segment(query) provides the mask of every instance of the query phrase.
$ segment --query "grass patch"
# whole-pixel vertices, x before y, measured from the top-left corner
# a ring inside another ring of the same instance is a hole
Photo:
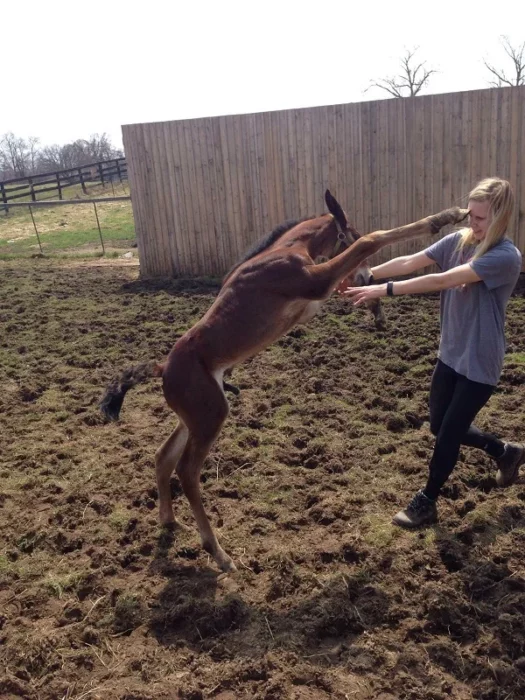
[[[145,615],[145,611],[143,602],[133,595],[124,594],[118,598],[115,605],[113,625],[116,632],[125,632],[133,629],[139,626],[144,621]]]
[[[126,525],[129,521],[130,517],[129,511],[119,506],[117,506],[111,513],[109,516],[109,521],[112,527],[118,530],[122,530]]]
[[[34,208],[33,213],[44,254],[51,256],[76,251],[82,255],[93,256],[93,246],[101,250],[100,235],[98,229],[93,204],[86,203],[85,205],[63,205],[46,208]],[[5,260],[39,254],[40,250],[29,210],[22,208],[11,209],[8,216],[0,216],[0,258]],[[131,201],[97,203],[97,211],[105,247],[118,249],[130,247],[135,241],[135,233]],[[99,187],[90,189],[87,195],[83,194],[80,188],[71,192],[67,198],[81,200],[87,198],[113,196],[112,189]],[[108,250],[112,257],[118,256],[118,251]],[[121,188],[115,191],[116,196],[125,194]]]
[[[515,352],[517,353],[510,353],[506,355],[505,359],[505,363],[508,364],[513,363],[518,364],[525,365],[525,353]]]
[[[77,590],[86,579],[86,574],[80,571],[63,574],[48,573],[48,575],[44,582],[45,587],[55,598],[62,599],[64,592],[73,592]]]
[[[489,504],[482,504],[466,515],[465,520],[471,527],[474,532],[478,535],[480,543],[491,544],[500,534],[504,533],[504,528],[499,524],[497,514]]]
[[[49,567],[49,554],[45,551],[37,551],[25,556],[21,556],[13,562],[7,560],[7,564],[3,569],[4,573],[8,573],[15,577],[18,581],[29,583],[43,578]]]
[[[392,525],[390,521],[379,515],[371,514],[364,517],[362,521],[365,529],[363,536],[364,541],[371,546],[381,549],[389,547],[394,540],[399,537],[400,531]]]

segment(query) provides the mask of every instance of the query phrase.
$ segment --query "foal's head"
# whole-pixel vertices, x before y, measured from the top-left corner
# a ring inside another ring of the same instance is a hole
[[[325,201],[330,213],[320,216],[311,222],[315,227],[310,234],[308,242],[309,253],[314,260],[319,261],[331,259],[353,244],[359,237],[358,232],[349,224],[342,207],[327,189],[325,195]]]
[[[319,231],[312,240],[310,255],[316,260],[329,259],[334,257],[349,247],[359,239],[360,235],[356,229],[348,223],[347,218],[342,208],[330,192],[326,189],[325,196],[325,201],[332,218],[326,215],[320,219],[326,219],[325,225],[320,227]],[[365,286],[369,284],[372,275],[370,267],[366,261],[353,271],[346,279],[348,286]],[[366,304],[374,315],[375,325],[378,330],[384,330],[386,322],[380,299],[374,299]]]

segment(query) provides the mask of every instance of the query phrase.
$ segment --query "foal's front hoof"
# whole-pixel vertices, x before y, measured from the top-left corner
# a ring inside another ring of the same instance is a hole
[[[225,555],[225,559],[221,562],[217,561],[220,569],[225,573],[233,573],[237,571],[237,568],[234,563],[232,559],[227,555]]]
[[[213,558],[216,563],[223,573],[232,573],[238,571],[233,561],[229,555],[217,544],[215,548],[204,544],[203,545],[204,550],[208,552]]]

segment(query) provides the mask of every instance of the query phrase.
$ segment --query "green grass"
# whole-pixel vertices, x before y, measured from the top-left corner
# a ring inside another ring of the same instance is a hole
[[[363,523],[365,527],[363,533],[363,540],[368,544],[378,549],[389,547],[396,538],[400,537],[401,531],[392,526],[390,516],[386,519],[383,515],[373,514],[372,513],[363,517]]]
[[[118,530],[123,530],[130,518],[129,511],[125,509],[121,506],[117,506],[111,513],[109,516],[109,521],[112,527]]]
[[[46,208],[33,208],[33,215],[39,234],[43,254],[52,257],[74,254],[78,256],[87,257],[103,253],[93,205],[87,203],[83,205],[64,205]],[[29,209],[18,208],[11,209],[8,216],[0,214],[0,258],[4,260],[40,254],[40,249]],[[134,219],[130,200],[119,202],[97,203],[97,211],[107,257],[116,257],[121,249],[130,247],[135,241]],[[99,186],[90,188],[87,195],[83,195],[80,186],[70,188],[66,198],[79,200],[87,198],[113,196],[113,190]],[[120,185],[114,189],[116,197],[127,194]]]
[[[54,254],[88,246],[102,248],[98,228],[83,230],[58,232],[50,232],[40,237],[42,248],[44,254]],[[10,244],[6,241],[0,241],[0,254],[4,256],[15,257],[39,252],[38,242],[35,234],[34,238],[29,238]],[[127,248],[134,240],[134,235],[129,226],[124,230],[112,231],[110,238],[102,230],[102,235],[105,247],[113,247],[122,241]]]
[[[524,364],[525,366],[525,353],[521,353],[517,352],[518,353],[510,353],[506,355],[505,360],[507,364],[513,362],[511,363]]]
[[[88,577],[88,573],[81,571],[76,571],[74,572],[64,573],[58,574],[54,572],[48,572],[47,576],[44,581],[45,588],[54,596],[60,600],[66,592],[74,592],[83,584]]]

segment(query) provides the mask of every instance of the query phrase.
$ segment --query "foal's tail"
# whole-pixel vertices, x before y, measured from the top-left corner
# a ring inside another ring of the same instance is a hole
[[[137,384],[150,378],[162,376],[164,365],[156,362],[149,362],[133,366],[122,373],[109,384],[103,397],[100,403],[100,409],[107,420],[117,420],[127,391]]]

